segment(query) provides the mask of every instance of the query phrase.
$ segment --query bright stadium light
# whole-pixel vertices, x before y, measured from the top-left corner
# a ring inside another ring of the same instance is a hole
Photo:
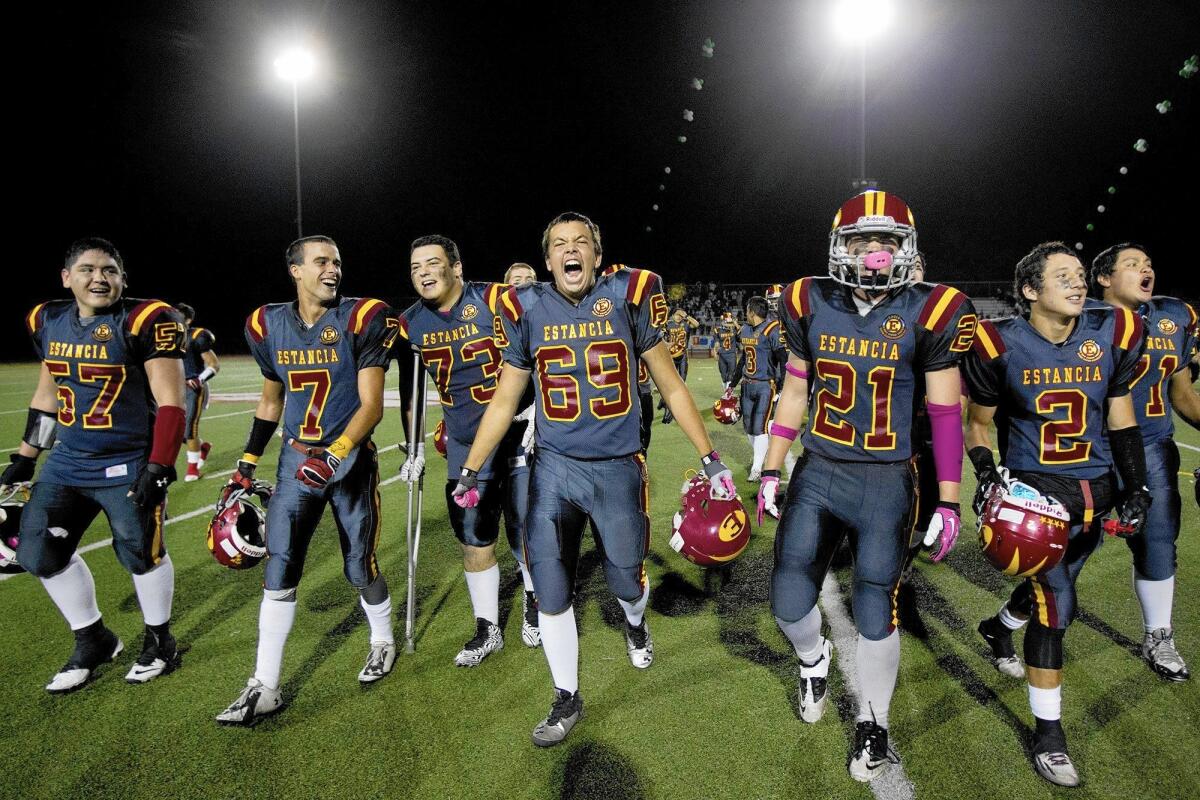
[[[865,42],[876,38],[890,26],[895,14],[895,9],[891,0],[838,0],[833,6],[833,21],[834,29],[840,38],[849,42]]]
[[[316,62],[311,52],[301,47],[293,47],[283,52],[274,62],[275,70],[279,77],[291,83],[293,100],[294,142],[296,193],[296,221],[298,238],[303,238],[299,133],[298,90],[299,83],[311,77],[315,71]]]

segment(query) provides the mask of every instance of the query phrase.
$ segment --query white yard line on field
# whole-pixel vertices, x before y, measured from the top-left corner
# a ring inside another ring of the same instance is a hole
[[[1194,446],[1186,443],[1180,442],[1175,443],[1180,447],[1185,448],[1189,450],[1200,452],[1200,447]]]

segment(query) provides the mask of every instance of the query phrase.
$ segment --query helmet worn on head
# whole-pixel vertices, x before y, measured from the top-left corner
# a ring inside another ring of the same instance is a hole
[[[1054,567],[1062,558],[1067,548],[1070,520],[1068,512],[1055,498],[1045,496],[1026,484],[1015,481],[994,484],[986,495],[978,520],[980,541],[985,558],[1006,575],[1023,578],[1040,574]]]
[[[912,212],[904,201],[894,194],[872,189],[857,195],[844,203],[835,216],[830,237],[829,260],[829,275],[843,285],[871,290],[889,290],[908,284],[913,266],[918,256],[916,228]],[[849,253],[847,243],[853,235],[890,234],[900,239],[898,249],[890,259],[877,259],[870,265],[865,264],[868,256],[854,256]],[[890,265],[891,269],[885,275],[884,270]]]
[[[447,434],[444,420],[439,420],[433,432],[434,446],[438,453],[445,458],[447,455]]]
[[[253,568],[267,556],[265,537],[266,514],[254,500],[258,499],[266,506],[274,489],[270,485],[261,481],[255,481],[250,493],[239,487],[224,490],[207,532],[207,545],[217,562],[233,570],[241,570]]]
[[[20,483],[12,486],[9,492],[0,498],[0,574],[14,574],[26,571],[16,561],[16,551],[19,544],[19,530],[22,511],[30,496],[30,483]]]
[[[715,566],[731,562],[743,552],[752,536],[749,516],[739,498],[717,499],[711,497],[711,487],[708,480],[702,476],[695,476],[685,484],[681,510],[673,517],[673,533],[669,541],[670,546],[686,559],[700,566]]]
[[[718,422],[723,424],[730,425],[739,421],[741,417],[738,400],[731,395],[726,394],[713,403],[713,415]]]
[[[773,311],[777,310],[778,304],[784,288],[782,284],[772,284],[766,288],[764,295],[769,308]]]

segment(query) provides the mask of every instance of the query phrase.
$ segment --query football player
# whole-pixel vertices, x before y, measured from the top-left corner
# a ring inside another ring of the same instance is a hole
[[[372,432],[382,417],[384,378],[399,323],[387,304],[374,298],[353,298],[340,295],[343,272],[339,248],[329,236],[309,236],[294,241],[285,252],[288,271],[296,287],[297,301],[261,306],[246,319],[245,337],[264,381],[244,453],[223,493],[252,488],[257,465],[283,416],[283,442],[266,522],[267,551],[256,666],[242,693],[215,719],[222,724],[250,725],[281,707],[280,677],[283,651],[296,614],[296,600],[309,544],[326,507],[330,505],[338,531],[345,577],[357,591],[370,628],[368,658],[357,679],[364,685],[378,681],[391,672],[395,658],[390,593],[375,558],[381,531],[378,462]]]
[[[739,328],[732,312],[724,312],[721,316],[720,323],[714,337],[714,344],[710,353],[717,361],[720,376],[725,390],[729,390],[732,386],[736,372],[738,350],[736,340]]]
[[[539,643],[532,583],[524,566],[521,531],[528,499],[528,476],[522,438],[532,421],[532,394],[525,397],[524,425],[514,428],[496,454],[479,469],[479,505],[465,510],[452,501],[451,494],[482,417],[495,392],[502,356],[493,339],[500,297],[508,286],[499,283],[465,282],[458,245],[444,236],[433,235],[417,238],[411,245],[410,281],[421,299],[400,314],[400,336],[418,351],[438,390],[443,412],[448,444],[448,477],[444,494],[451,527],[462,548],[464,574],[473,611],[473,634],[454,659],[456,666],[476,667],[490,654],[504,647],[503,635],[499,625],[500,570],[494,553],[502,512],[505,518],[505,532],[524,579],[522,639],[531,647]],[[416,480],[419,474],[411,474],[400,473],[405,480]]]
[[[515,286],[519,286],[537,281],[536,271],[531,265],[521,262],[511,264],[505,273],[504,279],[504,283]]]
[[[542,249],[554,283],[536,283],[506,292],[501,300],[502,323],[495,336],[506,362],[495,395],[485,413],[453,494],[457,503],[470,509],[481,502],[479,472],[503,437],[532,375],[536,375],[537,442],[530,480],[530,506],[524,544],[539,603],[539,624],[556,696],[548,716],[533,729],[532,740],[538,747],[561,743],[581,717],[583,705],[578,686],[578,638],[573,606],[575,569],[583,532],[589,521],[594,524],[609,588],[617,597],[626,618],[626,649],[633,667],[644,669],[653,663],[653,643],[644,617],[650,591],[643,564],[649,544],[647,473],[638,433],[638,409],[634,402],[636,362],[642,358],[685,434],[702,455],[702,467],[717,493],[733,495],[732,477],[714,451],[688,390],[674,367],[661,333],[668,311],[659,276],[644,270],[619,270],[597,278],[602,256],[600,229],[584,215],[569,211],[554,218],[543,232]]]
[[[781,325],[777,319],[769,319],[770,312],[766,299],[756,296],[749,299],[746,306],[746,323],[742,325],[735,339],[739,355],[730,388],[736,388],[739,383],[744,381],[740,395],[740,409],[743,426],[752,451],[752,463],[749,473],[749,481],[759,482],[768,447],[768,424],[774,412],[779,366],[787,362],[787,352],[783,341]]]
[[[1014,285],[1020,316],[979,324],[971,351],[963,361],[970,397],[966,446],[977,477],[976,514],[993,486],[1006,480],[993,459],[989,424],[997,420],[1002,463],[1010,476],[1059,501],[1070,514],[1069,545],[1059,564],[1024,580],[996,615],[980,623],[979,632],[989,644],[1001,673],[1018,676],[1022,673],[1012,643],[1012,632],[1028,622],[1024,643],[1029,700],[1037,724],[1033,759],[1038,773],[1049,782],[1064,786],[1078,786],[1079,775],[1069,756],[1061,718],[1063,636],[1076,611],[1075,582],[1086,561],[1102,539],[1101,521],[1117,501],[1111,473],[1115,467],[1126,490],[1120,505],[1120,522],[1133,535],[1141,535],[1150,505],[1144,447],[1129,390],[1144,346],[1142,318],[1124,308],[1086,308],[1087,273],[1072,249],[1059,241],[1040,244],[1017,263]],[[1111,451],[1103,445],[1106,428]]]
[[[955,289],[909,281],[917,253],[915,224],[909,207],[895,194],[870,190],[846,202],[837,213],[830,238],[829,277],[799,279],[785,288],[780,305],[790,352],[785,383],[773,425],[759,497],[760,515],[774,506],[781,465],[805,415],[812,386],[812,411],[803,437],[804,455],[790,482],[776,535],[770,600],[777,623],[793,645],[800,660],[799,705],[804,722],[819,721],[826,703],[832,646],[821,634],[822,617],[816,601],[831,560],[846,532],[854,558],[852,604],[856,629],[859,711],[847,768],[856,780],[868,781],[883,773],[896,757],[888,745],[888,714],[899,666],[896,598],[915,518],[915,479],[910,463],[914,388],[919,374],[925,378],[940,498],[931,530],[939,545],[933,558],[940,561],[954,545],[959,529],[958,495],[963,452],[958,361],[970,345],[976,319],[971,301]]]
[[[5,488],[32,480],[38,455],[53,446],[21,517],[17,562],[39,579],[74,633],[75,647],[69,659],[45,687],[49,693],[66,693],[84,686],[99,666],[114,660],[124,645],[103,623],[90,570],[76,550],[82,536],[100,511],[106,515],[112,531],[112,545],[122,566],[130,572],[145,624],[142,652],[125,677],[129,683],[144,683],[176,669],[182,660],[169,626],[174,592],[174,568],[163,539],[167,488],[175,479],[174,463],[184,437],[184,322],[179,312],[161,301],[123,298],[127,277],[119,251],[108,241],[89,237],[70,245],[61,272],[63,287],[71,291],[72,299],[50,301],[36,306],[24,319],[41,363],[39,381],[31,401],[23,440],[0,479]]]
[[[187,352],[184,363],[187,390],[185,407],[187,414],[185,428],[187,452],[187,469],[184,482],[198,481],[212,444],[202,440],[199,431],[200,416],[207,407],[210,395],[208,381],[219,372],[220,362],[213,349],[215,338],[210,330],[193,326],[195,311],[190,305],[179,303],[175,307],[183,315],[187,329]]]
[[[642,453],[647,455],[652,436],[654,413],[653,399],[652,395],[654,386],[651,380],[649,370],[644,361],[638,360],[637,383],[640,412],[640,437]],[[625,264],[612,264],[602,272],[606,276],[622,269],[629,269]]]
[[[668,351],[672,359],[675,368],[682,380],[686,383],[688,371],[688,343],[691,332],[698,327],[699,323],[682,308],[677,308],[670,316],[664,328]],[[662,423],[669,424],[673,419],[673,414],[668,406],[664,412]],[[660,408],[665,406],[665,400],[660,399]]]
[[[1133,557],[1133,587],[1142,609],[1144,632],[1142,654],[1156,673],[1169,680],[1182,681],[1189,677],[1187,666],[1174,645],[1172,617],[1176,564],[1176,540],[1179,533],[1182,501],[1178,484],[1180,457],[1174,438],[1173,411],[1194,427],[1200,427],[1200,399],[1188,373],[1189,356],[1197,342],[1197,314],[1189,304],[1171,297],[1153,296],[1155,273],[1145,247],[1134,243],[1121,243],[1104,250],[1093,261],[1090,275],[1093,286],[1110,306],[1131,310],[1143,317],[1146,328],[1146,348],[1132,382],[1132,402],[1144,443],[1148,486],[1153,501],[1141,536],[1124,536]]]

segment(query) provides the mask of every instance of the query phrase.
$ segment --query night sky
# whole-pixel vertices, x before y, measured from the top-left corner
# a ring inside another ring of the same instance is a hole
[[[270,66],[283,45],[303,40],[318,52],[319,75],[299,89],[305,233],[331,234],[342,248],[345,294],[409,298],[408,243],[418,235],[440,232],[459,241],[468,279],[497,280],[515,259],[540,265],[540,231],[551,216],[567,208],[590,214],[603,228],[605,259],[655,269],[670,283],[695,279],[769,283],[825,272],[830,220],[858,175],[858,55],[830,33],[829,2],[289,3],[213,0],[48,7],[18,33],[10,130],[20,212],[15,254],[27,268],[1,297],[3,359],[29,359],[20,315],[37,301],[66,295],[57,276],[65,246],[84,234],[110,237],[124,254],[134,296],[189,302],[218,337],[218,352],[242,352],[241,320],[259,304],[294,299],[282,257],[295,232],[291,91]],[[933,280],[1010,280],[1015,261],[1039,240],[1083,241],[1085,260],[1115,240],[1141,239],[1155,256],[1159,292],[1200,296],[1188,255],[1200,208],[1196,165],[1198,76],[1184,80],[1178,70],[1200,47],[1200,13],[1195,2],[945,2],[897,0],[898,16],[889,34],[870,46],[868,62],[868,176],[911,203]],[[700,49],[709,36],[716,44],[711,60]],[[1174,105],[1167,115],[1154,110],[1166,98]]]

